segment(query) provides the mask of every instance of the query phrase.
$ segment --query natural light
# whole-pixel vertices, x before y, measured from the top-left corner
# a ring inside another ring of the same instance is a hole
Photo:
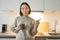
[[[42,18],[43,14],[42,16],[42,12],[31,12],[31,14],[29,16],[33,18],[34,20],[38,20]]]

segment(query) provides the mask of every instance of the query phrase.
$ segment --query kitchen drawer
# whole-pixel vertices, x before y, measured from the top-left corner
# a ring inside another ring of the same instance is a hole
[[[15,40],[15,38],[0,38],[0,40]]]

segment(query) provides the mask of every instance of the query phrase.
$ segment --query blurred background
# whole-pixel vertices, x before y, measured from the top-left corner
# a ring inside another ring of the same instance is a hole
[[[53,32],[51,31],[55,30],[55,26],[56,28],[56,32],[59,33],[60,33],[60,0],[0,0],[0,33],[2,30],[2,26],[3,24],[7,24],[8,29],[12,27],[12,25],[14,22],[16,17],[19,16],[19,11],[20,7],[19,9],[21,3],[23,2],[27,2],[30,6],[32,11],[30,15],[29,16],[36,20],[40,19],[41,17],[40,23],[37,29],[38,30],[38,34],[37,32],[38,36],[41,32]],[[41,33],[41,35],[42,35],[42,34]]]

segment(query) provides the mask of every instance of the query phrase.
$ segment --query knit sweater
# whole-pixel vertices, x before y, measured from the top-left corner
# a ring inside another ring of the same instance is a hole
[[[16,18],[12,28],[12,31],[17,33],[16,38],[16,40],[32,40],[32,36],[34,36],[37,32],[37,26],[38,26],[35,22],[35,20],[28,16],[20,16],[16,17]],[[16,29],[16,28],[18,24],[22,25],[20,24],[25,24],[25,29],[21,30],[23,29],[17,30]]]

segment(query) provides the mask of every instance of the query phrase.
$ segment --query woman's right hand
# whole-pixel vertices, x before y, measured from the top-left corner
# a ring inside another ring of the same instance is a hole
[[[21,29],[20,25],[17,25],[16,30],[20,30]]]

